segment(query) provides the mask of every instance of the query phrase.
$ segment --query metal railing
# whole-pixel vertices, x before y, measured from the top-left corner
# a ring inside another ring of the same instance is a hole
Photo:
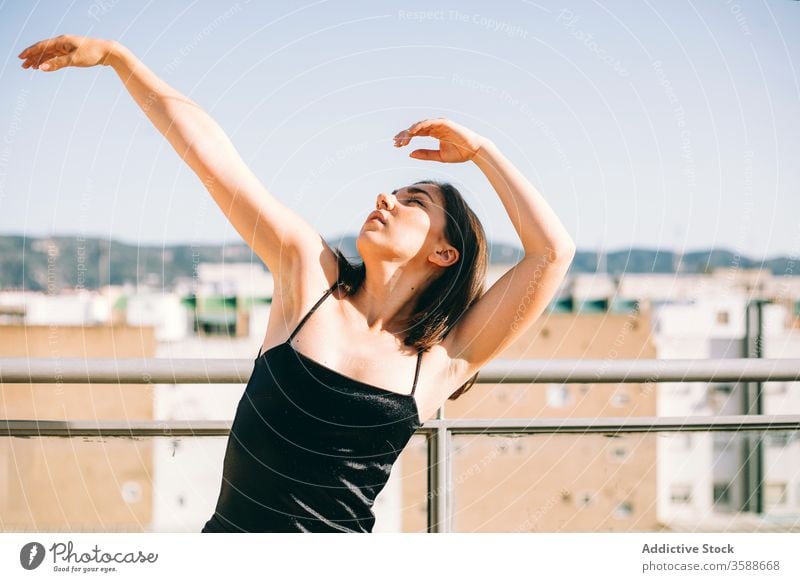
[[[428,532],[447,532],[452,530],[452,437],[461,434],[600,434],[701,431],[773,431],[800,430],[800,414],[715,416],[540,419],[445,419],[441,408],[436,419],[425,423],[418,431],[426,436],[428,455]],[[755,383],[758,394],[764,381],[800,381],[800,359],[743,359],[705,360],[496,360],[482,369],[477,381],[483,384],[512,383],[637,383],[676,382],[734,382]],[[150,384],[246,383],[253,369],[251,360],[185,359],[46,359],[0,358],[0,383],[67,384],[101,383]],[[224,421],[68,421],[0,420],[0,436],[22,437],[41,436],[73,437],[78,436],[226,436],[232,423]]]

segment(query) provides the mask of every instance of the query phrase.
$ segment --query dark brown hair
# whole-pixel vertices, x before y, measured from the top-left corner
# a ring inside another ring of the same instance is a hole
[[[459,191],[450,183],[431,180],[423,180],[414,183],[435,185],[443,194],[446,219],[445,235],[449,243],[458,250],[459,258],[456,263],[445,269],[442,274],[420,293],[411,322],[409,334],[404,341],[405,345],[425,350],[438,343],[450,332],[458,320],[483,293],[488,265],[488,246],[484,230],[478,218],[468,205]],[[339,274],[339,285],[348,296],[358,291],[365,278],[366,268],[363,262],[352,264],[337,247],[336,252]],[[477,379],[478,372],[448,397],[453,401],[470,389]]]

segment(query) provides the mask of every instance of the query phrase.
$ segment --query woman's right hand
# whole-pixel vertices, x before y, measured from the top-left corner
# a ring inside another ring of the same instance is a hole
[[[71,35],[61,35],[50,39],[43,40],[32,45],[21,52],[18,57],[24,60],[21,67],[26,68],[32,67],[44,71],[54,71],[68,66],[79,67],[90,67],[98,65],[106,65],[115,43],[108,40]]]

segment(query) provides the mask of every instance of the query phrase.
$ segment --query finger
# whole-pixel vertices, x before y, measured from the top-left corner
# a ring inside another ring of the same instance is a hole
[[[416,129],[412,132],[410,132],[410,136],[430,136],[437,132],[437,128],[433,125],[427,125]]]
[[[40,64],[60,54],[56,52],[51,50],[50,51],[40,52],[33,52],[28,55],[23,65],[26,69],[32,66],[35,68]]]
[[[411,126],[408,130],[409,134],[414,135],[418,134],[422,130],[428,129],[439,123],[439,120],[433,119],[428,119],[416,123]]]
[[[420,130],[429,128],[446,126],[450,123],[448,119],[444,117],[440,117],[436,118],[432,118],[421,121],[411,126],[410,130],[414,133]]]
[[[29,46],[23,50],[20,54],[20,56],[24,56],[30,53],[35,50],[39,50],[45,47],[49,44],[51,44],[55,41],[57,37],[46,39],[37,42]]]
[[[441,140],[442,133],[441,132],[441,128],[432,125],[423,127],[417,130],[413,133],[413,137],[432,137]]]
[[[54,39],[49,39],[42,41],[38,42],[25,49],[19,56],[23,58],[32,57],[38,54],[44,53],[52,50],[55,45],[57,41]]]
[[[52,53],[47,54],[35,55],[28,58],[23,64],[23,68],[37,68],[43,63],[58,55]]]
[[[30,55],[35,47],[41,43],[36,43],[24,49],[18,56],[21,58],[25,58]]]
[[[39,64],[48,59],[42,59],[38,57],[33,58],[29,58],[22,64],[23,68],[38,68]]]
[[[413,135],[418,132],[422,128],[424,128],[437,122],[437,120],[426,119],[419,122],[413,124],[408,128],[398,133],[394,138],[398,138],[407,137]]]
[[[437,161],[441,162],[441,154],[440,150],[420,149],[411,152],[409,156],[416,159],[424,160]]]
[[[432,124],[429,125],[421,126],[415,129],[410,128],[401,132],[394,137],[395,145],[401,147],[408,144],[413,136],[419,137],[435,135],[434,134],[437,128]]]
[[[408,144],[412,136],[409,134],[408,130],[403,130],[394,136],[394,141],[396,146],[401,147]]]
[[[61,69],[70,64],[71,58],[68,54],[64,56],[61,56],[52,58],[46,61],[39,65],[39,70],[46,71],[53,71]]]
[[[36,60],[40,63],[50,59],[54,56],[59,56],[71,53],[72,48],[68,42],[63,38],[57,37],[33,45],[21,53],[20,57],[32,60]]]

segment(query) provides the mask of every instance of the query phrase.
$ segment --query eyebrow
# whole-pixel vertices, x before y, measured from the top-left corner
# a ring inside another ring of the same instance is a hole
[[[433,199],[429,193],[425,190],[414,186],[409,186],[407,189],[408,193],[416,193],[425,194],[430,199],[432,203],[435,203]],[[397,189],[392,192],[392,195],[396,195],[396,193],[401,189]]]

